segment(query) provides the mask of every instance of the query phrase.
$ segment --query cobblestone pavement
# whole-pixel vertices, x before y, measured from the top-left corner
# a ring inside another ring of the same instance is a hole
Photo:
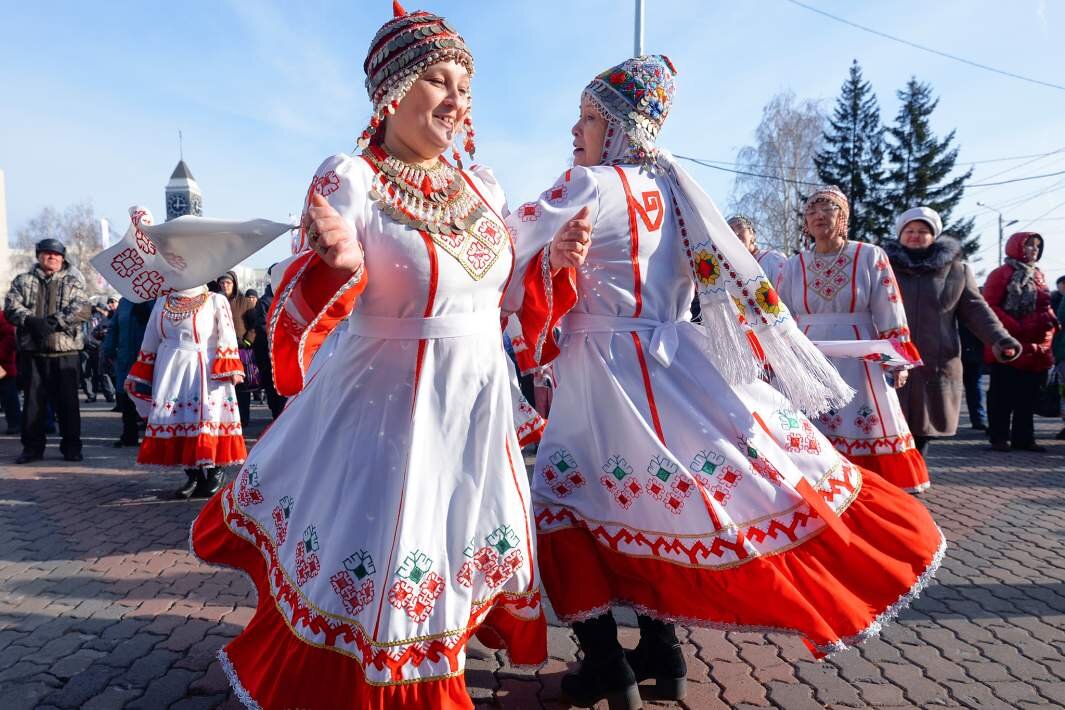
[[[4,708],[237,708],[214,653],[248,621],[252,608],[251,586],[239,573],[202,566],[187,551],[188,528],[200,505],[159,499],[178,483],[179,474],[133,469],[134,450],[109,447],[118,427],[117,415],[102,404],[84,405],[85,464],[64,464],[53,445],[39,466],[12,466],[20,447],[15,437],[0,437],[0,567],[0,707]],[[936,583],[880,639],[816,663],[796,639],[771,634],[727,633],[695,629],[682,632],[691,678],[684,708],[715,708],[1006,707],[1065,706],[1065,442],[1049,442],[1050,454],[992,453],[977,433],[966,430],[955,440],[933,444],[929,455],[935,485],[924,498],[952,544]],[[484,648],[472,648],[466,676],[477,705],[513,708],[559,707],[559,679],[573,665],[576,648],[567,628],[551,627],[549,665],[535,673],[512,670]],[[622,615],[624,643],[634,646],[637,635],[632,615]],[[1039,420],[1039,435],[1049,440],[1061,422]],[[267,411],[257,406],[253,412],[261,430]]]

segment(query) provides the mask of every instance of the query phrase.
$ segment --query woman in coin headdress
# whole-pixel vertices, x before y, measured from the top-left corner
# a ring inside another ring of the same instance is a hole
[[[257,444],[236,481],[211,500],[194,525],[191,544],[198,557],[247,571],[258,588],[260,604],[247,628],[222,650],[223,665],[243,701],[254,707],[351,708],[472,708],[464,683],[465,646],[473,634],[495,648],[505,647],[514,664],[538,664],[546,660],[546,636],[526,475],[514,427],[509,373],[501,336],[501,299],[519,269],[502,215],[504,194],[488,169],[464,170],[442,157],[457,135],[474,152],[469,91],[474,62],[465,42],[443,18],[424,12],[405,13],[397,4],[395,16],[374,37],[364,66],[374,113],[356,156],[336,155],[323,161],[310,184],[300,240],[306,249],[287,266],[269,313],[270,349],[278,392],[293,398]],[[516,308],[523,318],[550,319],[554,281],[571,281],[588,229],[578,220],[561,230],[548,263],[556,279],[525,292]],[[346,329],[333,338],[329,357],[310,362],[328,333],[345,317]]]

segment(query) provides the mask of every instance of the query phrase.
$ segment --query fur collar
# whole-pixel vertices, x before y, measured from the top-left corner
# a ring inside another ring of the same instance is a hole
[[[961,244],[952,237],[942,236],[927,249],[918,251],[905,248],[900,242],[893,240],[885,242],[881,245],[895,269],[913,272],[936,272],[961,257]]]

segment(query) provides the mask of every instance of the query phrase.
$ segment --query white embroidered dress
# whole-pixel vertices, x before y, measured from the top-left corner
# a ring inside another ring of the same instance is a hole
[[[600,614],[612,604],[627,604],[654,616],[699,624],[793,630],[826,652],[864,637],[924,580],[937,563],[942,537],[925,510],[900,492],[863,473],[840,456],[806,418],[764,381],[731,387],[707,357],[704,332],[687,320],[694,291],[693,270],[666,180],[652,178],[635,167],[599,167],[568,170],[539,200],[518,207],[506,220],[517,235],[519,255],[537,250],[581,207],[589,206],[594,224],[589,255],[576,280],[577,302],[561,321],[561,353],[554,362],[558,382],[551,414],[538,451],[533,486],[542,575],[554,610],[567,622]],[[553,336],[524,331],[538,365],[547,359]]]
[[[229,304],[221,294],[207,292],[206,287],[171,293],[156,300],[137,358],[127,378],[127,388],[140,413],[147,418],[145,434],[137,458],[139,464],[193,468],[203,466],[222,466],[243,462],[246,452],[232,376],[245,373],[238,356],[236,337]],[[150,386],[150,397],[144,390]]]
[[[886,254],[877,245],[848,241],[839,253],[821,254],[806,250],[790,258],[781,275],[778,290],[802,330],[812,341],[893,339],[904,344],[909,342],[909,331],[899,289]],[[816,424],[837,449],[855,463],[878,473],[894,484],[911,491],[922,491],[929,485],[927,468],[914,443],[894,389],[887,381],[884,369],[877,363],[855,358],[833,358],[832,363],[857,394],[844,408],[821,415]]]
[[[246,688],[278,687],[262,674],[276,674],[288,683],[311,686],[317,676],[330,684],[317,695],[335,701],[330,707],[466,707],[463,673],[466,641],[480,628],[503,638],[515,663],[540,663],[546,651],[527,478],[514,429],[510,376],[501,336],[500,301],[513,269],[512,244],[498,213],[504,206],[503,193],[486,169],[464,174],[489,207],[484,217],[452,241],[403,225],[380,210],[371,192],[379,187],[374,167],[364,158],[338,155],[322,163],[312,185],[351,225],[365,252],[365,268],[345,283],[328,283],[328,271],[312,252],[305,252],[288,267],[271,312],[271,350],[279,390],[292,381],[301,389],[256,446],[236,481],[200,517],[192,534],[195,552],[208,560],[250,567],[240,556],[241,542],[250,543],[266,565],[265,573],[251,573],[268,601],[250,625],[226,650],[237,680]],[[335,334],[303,386],[315,347],[337,320],[347,316],[346,326]],[[310,690],[290,702],[315,706]],[[274,638],[281,649],[260,648]]]

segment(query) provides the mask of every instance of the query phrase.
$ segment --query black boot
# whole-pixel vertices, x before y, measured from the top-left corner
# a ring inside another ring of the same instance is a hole
[[[635,676],[626,659],[624,651],[618,642],[616,622],[609,612],[584,622],[573,623],[573,627],[584,655],[578,672],[565,675],[561,681],[561,688],[570,703],[579,707],[593,707],[598,701],[606,699],[610,710],[638,710],[642,705]]]
[[[687,669],[681,645],[676,635],[675,626],[643,615],[637,615],[640,631],[640,642],[634,650],[625,652],[638,683],[651,678],[655,680],[654,698],[662,700],[680,700],[686,695],[686,677]]]
[[[225,477],[223,469],[218,467],[212,467],[204,470],[205,472],[200,484],[196,488],[193,497],[202,498],[209,498],[219,491],[223,487]]]
[[[185,500],[190,498],[201,483],[203,476],[201,469],[184,469],[188,478],[187,482],[180,487],[175,493],[175,498]]]

